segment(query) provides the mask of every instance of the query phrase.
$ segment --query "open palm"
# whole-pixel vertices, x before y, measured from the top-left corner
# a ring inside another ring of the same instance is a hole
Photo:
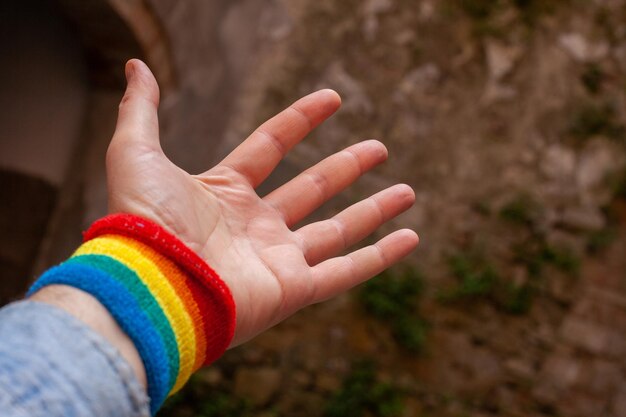
[[[331,219],[310,224],[293,231],[293,226],[364,173],[386,159],[387,151],[380,142],[372,140],[359,143],[329,157],[263,198],[257,195],[254,189],[265,180],[287,152],[313,129],[336,111],[340,104],[339,96],[331,90],[322,90],[303,98],[261,126],[235,150],[216,166],[199,175],[190,175],[167,159],[160,147],[157,111],[159,96],[157,82],[142,61],[132,60],[127,65],[128,88],[121,104],[117,128],[107,155],[110,212],[124,212],[143,216],[161,224],[199,254],[221,277],[231,290],[237,309],[237,321],[233,346],[244,342],[305,306],[329,298],[370,278],[407,255],[418,243],[417,235],[412,230],[398,230],[372,245],[343,256],[339,254],[371,233],[383,223],[409,208],[414,202],[414,192],[406,185],[393,186],[348,208]]]

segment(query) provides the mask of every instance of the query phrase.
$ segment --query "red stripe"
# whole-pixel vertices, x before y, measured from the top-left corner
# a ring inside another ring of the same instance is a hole
[[[200,257],[177,238],[152,221],[130,214],[113,214],[105,217],[95,222],[84,234],[84,242],[88,241],[102,235],[111,234],[118,234],[135,239],[151,247],[173,261],[185,272],[189,275],[194,284],[188,285],[196,301],[201,300],[202,304],[198,303],[203,315],[205,337],[207,341],[206,357],[204,362],[207,366],[223,354],[228,347],[234,335],[236,320],[236,307],[230,291],[226,285],[219,277]]]

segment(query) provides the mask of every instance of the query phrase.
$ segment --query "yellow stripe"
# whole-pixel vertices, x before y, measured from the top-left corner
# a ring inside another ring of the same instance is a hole
[[[170,395],[178,391],[186,382],[192,374],[196,355],[196,337],[192,319],[174,288],[164,275],[158,266],[165,258],[148,246],[129,238],[116,235],[105,235],[84,243],[75,253],[75,255],[98,254],[106,255],[122,263],[137,273],[153,295],[163,310],[173,329],[179,350],[180,361],[179,372],[174,386],[171,391]]]

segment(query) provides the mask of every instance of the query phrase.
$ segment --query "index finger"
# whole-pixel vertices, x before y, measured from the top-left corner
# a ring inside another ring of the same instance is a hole
[[[248,180],[251,186],[256,187],[266,179],[290,149],[306,137],[312,130],[329,117],[338,109],[341,103],[341,99],[335,91],[327,89],[315,92],[302,98],[280,113],[264,123],[258,128],[242,143],[222,161],[218,165],[226,166],[238,172]]]

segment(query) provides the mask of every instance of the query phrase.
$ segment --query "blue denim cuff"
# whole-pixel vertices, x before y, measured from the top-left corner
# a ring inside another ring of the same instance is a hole
[[[150,417],[149,400],[145,391],[137,380],[130,366],[112,345],[81,321],[62,310],[48,304],[31,301],[20,301],[0,309],[0,409],[5,417],[114,417]]]

